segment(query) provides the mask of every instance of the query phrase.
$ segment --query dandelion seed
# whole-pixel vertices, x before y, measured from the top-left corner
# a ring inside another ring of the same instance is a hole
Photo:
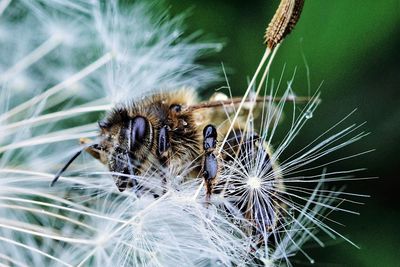
[[[261,187],[261,179],[259,177],[255,176],[252,176],[248,179],[247,183],[250,187],[252,189],[260,189]]]

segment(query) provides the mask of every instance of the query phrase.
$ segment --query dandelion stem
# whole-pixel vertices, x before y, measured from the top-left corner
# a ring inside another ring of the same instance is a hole
[[[244,104],[245,103],[248,96],[251,91],[251,89],[254,85],[257,77],[262,68],[271,52],[272,51],[268,48],[267,48],[263,56],[249,85],[248,86],[240,104],[236,112],[228,130],[221,144],[218,152],[221,153],[223,149],[223,147],[226,142],[230,132],[232,131],[235,123]]]
[[[249,108],[248,114],[245,125],[244,126],[243,132],[246,133],[249,125],[250,120],[252,116],[256,101],[264,84],[268,73],[269,73],[270,67],[272,63],[277,51],[278,51],[280,44],[277,44],[277,45],[273,51],[268,63],[262,76],[258,86],[256,92],[254,96],[253,105],[250,105],[250,110]],[[243,139],[241,139],[239,147],[243,146],[242,145]],[[285,100],[288,98],[284,98],[279,101]],[[271,97],[271,99],[275,99],[275,97]],[[295,102],[295,97],[293,100],[294,104]]]

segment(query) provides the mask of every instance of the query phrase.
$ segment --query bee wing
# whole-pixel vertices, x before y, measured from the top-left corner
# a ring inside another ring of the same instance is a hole
[[[217,93],[212,96],[209,101],[207,101],[192,105],[186,108],[190,111],[193,111],[202,109],[219,108],[225,108],[230,106],[235,107],[241,104],[244,98],[238,97],[234,97],[230,99],[225,95],[221,93]],[[251,107],[252,105],[256,108],[263,105],[270,103],[278,102],[282,100],[287,101],[299,103],[307,103],[313,98],[309,97],[288,97],[284,99],[280,97],[262,96],[255,99],[249,99],[244,101],[243,104],[245,109]]]
[[[242,105],[237,120],[238,127],[244,124],[250,112],[254,118],[258,118],[262,111],[270,111],[275,109],[275,103],[283,100],[284,101],[299,103],[307,103],[313,98],[309,97],[285,97],[287,98],[268,96],[264,96],[255,98],[251,98],[244,100],[240,97],[228,98],[225,94],[217,93],[211,97],[209,101],[201,102],[187,107],[187,111],[197,113],[199,114],[198,124],[211,123],[218,125],[229,121],[229,115],[235,113],[240,105]],[[205,123],[205,118],[211,118],[206,121]]]

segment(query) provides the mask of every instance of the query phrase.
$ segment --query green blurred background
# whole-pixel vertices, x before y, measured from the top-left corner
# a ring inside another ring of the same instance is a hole
[[[289,80],[295,68],[297,72],[293,87],[298,94],[308,95],[306,66],[302,54],[306,59],[310,70],[311,92],[315,91],[323,81],[321,89],[323,102],[318,109],[311,123],[303,131],[296,143],[299,147],[312,139],[356,108],[357,112],[348,121],[358,123],[367,122],[363,128],[371,134],[345,150],[343,156],[371,149],[377,149],[373,153],[339,164],[340,168],[368,167],[368,171],[359,176],[379,176],[380,179],[348,183],[347,191],[372,195],[364,200],[365,205],[355,207],[362,214],[341,216],[338,220],[347,226],[335,228],[360,246],[359,250],[344,242],[328,246],[322,250],[317,248],[308,250],[316,261],[315,266],[399,266],[400,246],[400,214],[399,209],[400,187],[400,178],[398,174],[400,159],[398,150],[400,145],[400,63],[400,1],[396,0],[377,1],[373,0],[337,0],[331,1],[317,0],[311,1],[307,0],[301,18],[295,30],[286,40],[280,49],[271,71],[271,77],[278,79],[286,63],[285,80]],[[234,94],[239,95],[243,92],[263,53],[262,37],[267,23],[273,14],[280,1],[273,0],[233,1],[229,0],[167,0],[174,15],[190,8],[192,14],[187,21],[189,33],[200,29],[207,35],[222,40],[225,44],[223,51],[207,59],[207,63],[211,62],[217,65],[222,61],[228,69],[228,77]],[[309,265],[304,257],[297,257],[295,266]],[[214,88],[225,84],[222,82]]]

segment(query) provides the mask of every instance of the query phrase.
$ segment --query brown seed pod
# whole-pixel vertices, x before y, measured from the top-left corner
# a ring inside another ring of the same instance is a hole
[[[274,16],[268,26],[265,33],[265,41],[264,41],[268,48],[272,49],[282,41],[293,29],[300,17],[301,12],[304,4],[304,0],[282,0]]]

